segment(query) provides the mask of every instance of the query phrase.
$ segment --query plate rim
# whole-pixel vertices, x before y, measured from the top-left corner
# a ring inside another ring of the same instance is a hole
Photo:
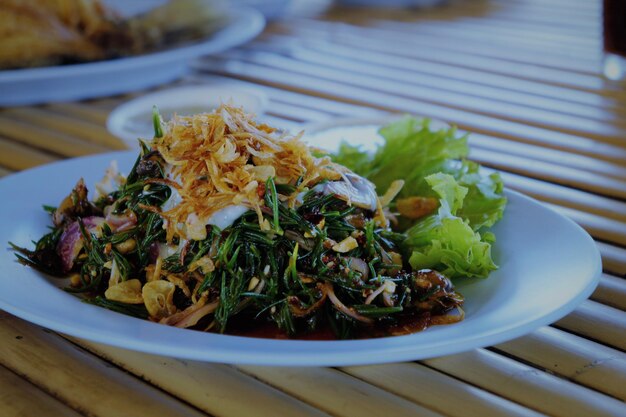
[[[351,348],[358,349],[360,345],[371,343],[383,345],[385,340],[397,341],[414,335],[375,339],[336,341],[320,341],[253,339],[260,345],[269,345],[280,343],[296,347],[310,347],[312,344],[339,348],[330,356],[322,357],[318,356],[305,362],[299,353],[291,349],[287,352],[283,350],[280,355],[273,354],[267,350],[254,352],[226,351],[224,346],[212,351],[209,355],[198,353],[197,347],[190,349],[185,346],[169,346],[165,348],[151,340],[147,340],[137,337],[131,338],[127,335],[105,333],[100,335],[97,328],[78,330],[73,322],[68,323],[57,321],[22,307],[7,302],[0,296],[0,308],[23,319],[58,332],[100,343],[147,353],[208,362],[278,366],[344,366],[386,363],[421,359],[458,353],[485,346],[492,345],[526,334],[537,328],[560,319],[574,309],[592,293],[600,279],[602,264],[599,250],[588,233],[572,220],[532,198],[511,190],[506,189],[507,196],[535,205],[559,217],[576,230],[593,252],[591,268],[594,272],[592,276],[587,278],[586,285],[573,297],[548,313],[533,319],[518,321],[511,325],[480,333],[479,335],[469,334],[454,337],[455,343],[444,340],[428,343],[429,348],[436,349],[436,355],[416,354],[410,343],[393,343],[385,348],[386,356],[377,356],[373,361],[371,355],[373,347],[367,347],[356,356]],[[123,157],[130,158],[136,157],[136,151],[120,151],[58,161],[8,176],[0,180],[0,188],[8,181],[18,181],[22,174],[35,175],[42,170],[46,171],[67,164],[72,164],[79,160],[97,160],[103,164],[103,169],[107,161]],[[127,316],[126,319],[138,320],[149,329],[165,330],[168,335],[179,334],[187,334],[190,330],[172,328]],[[225,335],[210,335],[206,339],[209,344],[212,336],[230,339],[234,341],[243,339],[250,341],[248,337]],[[115,314],[104,309],[102,313]],[[205,337],[204,333],[194,332]]]

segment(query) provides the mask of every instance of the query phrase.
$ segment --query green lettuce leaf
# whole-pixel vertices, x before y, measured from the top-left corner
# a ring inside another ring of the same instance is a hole
[[[491,227],[502,218],[507,201],[503,194],[503,183],[499,173],[493,173],[487,176],[480,173],[480,165],[472,161],[464,160],[460,165],[459,169],[455,170],[452,174],[461,186],[465,187],[469,190],[464,200],[463,205],[457,214],[461,218],[468,220],[473,229],[477,230]]]
[[[494,240],[493,234],[487,232],[484,237],[470,226],[469,222],[455,215],[463,210],[465,201],[469,195],[469,189],[461,185],[450,174],[438,173],[425,178],[426,182],[439,197],[440,201],[440,206],[437,213],[428,216],[420,220],[406,232],[407,237],[404,242],[405,250],[411,253],[409,261],[413,269],[431,268],[443,273],[451,278],[462,277],[486,277],[489,273],[497,268],[491,257],[491,244]]]
[[[443,129],[435,131],[430,129],[430,119],[418,119],[406,116],[381,128],[379,132],[386,142],[372,155],[362,152],[360,148],[343,143],[338,153],[333,156],[333,160],[346,166],[358,174],[366,177],[376,185],[378,189],[384,192],[394,180],[401,179],[405,180],[405,186],[401,192],[402,196],[422,195],[430,190],[424,179],[429,174],[452,169],[453,160],[466,156],[468,152],[467,140],[466,136],[457,136],[455,128]]]
[[[399,197],[418,196],[436,196],[425,179],[428,175],[440,172],[452,175],[462,186],[467,188],[467,195],[458,216],[468,220],[474,230],[492,226],[501,218],[506,204],[506,198],[502,195],[503,185],[499,175],[495,174],[487,176],[480,173],[480,165],[464,159],[468,154],[467,135],[458,135],[455,128],[432,130],[428,119],[418,119],[408,116],[380,128],[379,133],[386,140],[373,155],[363,152],[359,147],[342,143],[338,152],[332,156],[334,161],[344,165],[373,182],[381,195],[394,180],[401,179],[406,181]]]

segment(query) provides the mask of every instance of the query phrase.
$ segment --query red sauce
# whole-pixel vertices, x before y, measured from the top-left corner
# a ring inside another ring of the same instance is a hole
[[[274,323],[266,322],[256,324],[258,325],[248,329],[237,329],[226,333],[228,334],[240,336],[261,338],[270,339],[281,339],[310,340],[336,340],[336,338],[330,327],[325,326],[316,330],[298,335],[298,337],[289,337],[287,333],[278,328]]]
[[[425,330],[429,327],[435,325],[450,324],[460,321],[459,316],[450,314],[436,315],[434,316],[429,313],[424,313],[420,314],[413,314],[401,316],[396,323],[390,325],[386,324],[382,324],[371,326],[365,326],[358,329],[355,339],[363,339],[405,335],[419,332]],[[270,339],[313,340],[338,340],[329,325],[325,323],[313,331],[305,332],[294,337],[289,337],[285,332],[281,330],[272,322],[265,322],[253,321],[248,325],[240,325],[237,323],[229,327],[230,329],[227,334],[240,336]]]

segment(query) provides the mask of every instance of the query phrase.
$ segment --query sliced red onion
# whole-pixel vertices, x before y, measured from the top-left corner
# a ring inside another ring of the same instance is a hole
[[[63,272],[67,273],[72,269],[76,258],[78,256],[84,245],[84,241],[78,221],[72,221],[64,230],[57,245],[57,254],[59,255]],[[105,220],[101,217],[92,216],[82,219],[83,225],[88,233],[93,233],[97,231],[99,227]]]
[[[152,263],[156,262],[156,261],[160,254],[160,250],[159,245],[157,242],[153,242],[148,248],[149,262]]]
[[[336,297],[332,284],[329,284],[327,288],[327,295],[328,297],[335,307],[338,310],[344,314],[354,319],[363,323],[369,324],[373,324],[374,320],[370,318],[366,317],[347,307]]]

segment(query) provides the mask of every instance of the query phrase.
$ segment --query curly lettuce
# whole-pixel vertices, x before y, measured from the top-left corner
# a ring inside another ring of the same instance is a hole
[[[469,152],[466,135],[458,135],[455,127],[432,130],[430,119],[422,119],[406,116],[381,128],[378,133],[386,140],[373,154],[364,153],[360,147],[342,143],[338,152],[333,155],[333,160],[349,168],[358,174],[367,178],[375,184],[378,190],[386,190],[394,180],[402,179],[406,182],[399,197],[418,196],[437,196],[424,179],[429,175],[440,172],[452,175],[459,184],[469,190],[459,216],[469,221],[471,227],[475,230],[491,226],[501,219],[507,199],[503,196],[503,184],[499,174],[483,175],[480,171],[480,165],[474,162],[465,160]]]
[[[489,228],[502,218],[507,201],[503,194],[504,186],[499,173],[493,173],[487,176],[480,173],[480,165],[472,161],[464,160],[456,170],[451,173],[458,183],[460,185],[467,188],[468,192],[462,207],[458,212],[458,216],[467,220],[474,230]]]
[[[357,146],[342,143],[338,152],[333,155],[333,160],[344,165],[373,182],[382,193],[394,181],[400,179],[406,181],[399,197],[419,196],[439,198],[440,207],[438,212],[421,220],[408,229],[405,247],[411,255],[410,262],[413,268],[435,268],[453,277],[463,276],[483,277],[496,268],[491,256],[491,244],[496,238],[486,230],[501,219],[506,205],[506,199],[503,194],[503,183],[499,174],[484,175],[479,164],[465,159],[469,152],[467,135],[459,135],[454,127],[433,130],[429,120],[406,116],[381,128],[378,133],[386,140],[373,154],[365,153]]]
[[[465,157],[468,153],[467,135],[457,136],[455,128],[436,130],[430,130],[430,121],[426,119],[417,119],[408,116],[384,126],[379,130],[379,134],[386,140],[373,154],[364,153],[360,147],[342,143],[338,152],[333,156],[333,160],[349,168],[358,174],[367,178],[375,184],[379,190],[386,190],[394,180],[401,179],[405,180],[405,186],[401,192],[401,196],[424,195],[430,190],[424,179],[427,175],[438,172],[450,172],[454,170],[455,160]]]
[[[467,220],[456,215],[461,212],[469,192],[468,188],[460,185],[450,174],[436,173],[425,178],[426,182],[439,197],[440,205],[438,211],[420,220],[406,231],[406,237],[404,244],[411,254],[409,261],[413,269],[431,268],[446,274],[449,278],[464,277],[486,277],[489,273],[498,268],[491,258],[491,245],[494,236],[488,232],[483,235],[472,228]]]

